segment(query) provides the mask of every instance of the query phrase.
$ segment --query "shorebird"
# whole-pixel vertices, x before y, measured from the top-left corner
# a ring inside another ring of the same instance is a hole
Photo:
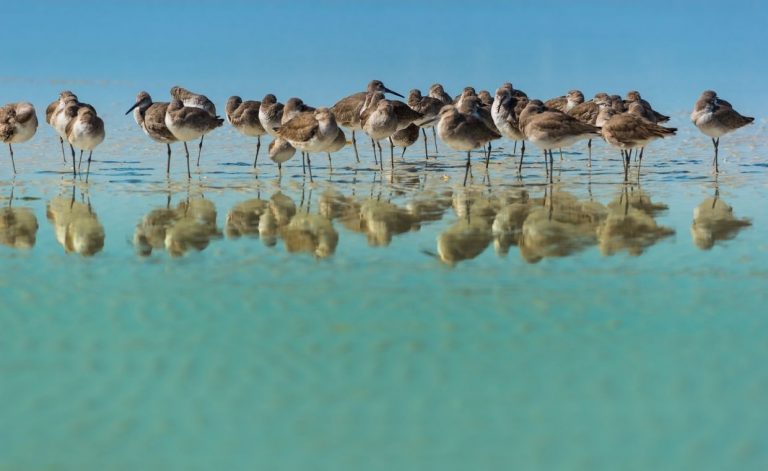
[[[60,93],[59,98],[50,104],[49,105],[46,110],[46,123],[54,127],[53,120],[54,116],[62,111],[66,103],[66,98],[73,97],[76,101],[77,97],[70,91],[66,90]],[[64,148],[64,141],[63,136],[59,135],[63,160],[66,164],[66,156]]]
[[[424,138],[425,156],[428,160],[428,153],[427,136],[425,128],[432,128],[434,135],[435,131],[435,125],[434,120],[439,115],[440,109],[446,104],[439,99],[429,96],[423,97],[419,89],[414,89],[409,92],[408,101],[408,105],[414,110],[422,114],[423,118],[417,124],[421,129]],[[438,152],[435,133],[435,152]]]
[[[80,149],[80,163],[82,160],[82,155],[85,150],[89,151],[88,161],[88,165],[86,173],[86,182],[88,181],[93,149],[101,143],[105,137],[104,123],[102,119],[98,117],[96,112],[91,106],[80,106],[77,111],[77,115],[68,123],[66,130],[67,140],[73,148],[76,147]],[[74,150],[73,151],[73,175],[78,174],[75,165]]]
[[[333,113],[327,108],[319,108],[314,111],[300,113],[277,129],[276,134],[287,141],[295,148],[306,153],[311,178],[312,179],[310,153],[315,152],[324,152],[338,136],[338,127]]]
[[[268,148],[270,159],[278,165],[278,169],[280,174],[282,173],[281,164],[292,158],[296,151],[296,150],[289,142],[282,138],[275,138],[270,144]]]
[[[640,93],[636,91],[629,91],[624,102],[625,108],[628,109],[630,104],[635,103],[639,104],[642,108],[646,119],[654,123],[663,123],[669,121],[670,117],[653,110],[649,102],[641,98]]]
[[[462,93],[454,98],[452,104],[458,107],[460,107],[465,99],[471,97],[478,97],[474,87],[468,86],[463,89]]]
[[[428,90],[428,96],[439,100],[445,105],[449,105],[453,104],[453,100],[450,95],[446,93],[442,85],[438,83],[435,83],[430,86]]]
[[[564,96],[557,97],[546,101],[543,105],[547,108],[563,112],[565,113],[577,105],[584,102],[584,96],[582,92],[578,90],[571,90]]]
[[[170,94],[173,98],[181,100],[185,107],[193,107],[205,110],[211,117],[218,118],[214,103],[204,95],[194,93],[179,86],[175,86],[171,88]],[[199,167],[201,151],[205,134],[200,136],[200,141],[198,150],[197,165]]]
[[[494,101],[494,97],[486,90],[481,90],[477,95],[477,96],[479,100],[482,105],[489,108],[493,106]]]
[[[407,127],[392,134],[391,140],[394,145],[398,147],[402,147],[401,159],[404,159],[404,156],[406,149],[417,141],[419,136],[419,128],[420,127],[413,123]],[[424,134],[425,142],[425,154],[426,152],[426,134]]]
[[[286,101],[284,105],[280,125],[284,124],[292,119],[300,113],[307,112],[313,112],[316,108],[306,105],[300,98],[292,97]]]
[[[191,178],[187,141],[196,139],[222,125],[224,120],[221,118],[210,115],[206,110],[196,107],[185,106],[180,99],[174,98],[170,103],[167,108],[164,120],[167,127],[176,138],[184,143],[185,152],[187,161],[188,178]]]
[[[524,154],[525,148],[525,137],[519,126],[519,114],[527,103],[527,98],[512,96],[512,89],[510,83],[509,87],[503,85],[497,89],[493,104],[491,108],[491,116],[496,127],[501,135],[516,142],[519,140],[522,141],[521,154],[521,161]]]
[[[398,100],[389,100],[393,107],[394,112],[397,119],[397,126],[396,131],[400,131],[406,129],[413,123],[423,121],[424,115],[421,113],[413,109],[407,104]],[[391,162],[393,163],[394,144],[390,135],[390,144]],[[432,121],[427,122],[434,122],[435,118],[433,116]]]
[[[79,102],[78,98],[73,94],[69,94],[63,97],[63,107],[55,109],[51,117],[51,124],[52,126],[63,140],[67,139],[66,129],[70,121],[76,117],[79,107],[89,107],[93,110],[91,105]],[[71,154],[73,158],[75,154],[74,149],[70,144]]]
[[[714,146],[714,158],[715,172],[719,172],[718,157],[719,140],[721,136],[733,131],[753,122],[755,118],[743,116],[734,110],[730,103],[719,98],[715,91],[708,90],[703,92],[699,100],[695,103],[693,111],[690,118],[700,131],[711,138]]]
[[[468,114],[460,113],[456,106],[447,105],[440,111],[440,119],[437,126],[437,131],[441,139],[450,147],[456,151],[467,151],[467,159],[465,171],[464,184],[465,186],[471,165],[471,151],[480,147],[484,147],[486,143],[493,139],[501,137],[499,134],[489,128],[483,120],[474,114]]]
[[[38,121],[35,110],[32,104],[27,102],[9,103],[0,109],[0,139],[9,145],[10,154],[14,175],[16,172],[12,144],[25,142],[33,137],[37,129]]]
[[[244,101],[238,96],[233,96],[228,99],[226,106],[226,117],[230,124],[240,133],[246,136],[253,137],[257,137],[257,143],[256,152],[253,165],[255,169],[261,145],[260,137],[267,133],[262,125],[259,118],[259,113],[261,102],[252,100]]]
[[[284,105],[277,100],[274,94],[266,94],[262,100],[259,110],[259,121],[266,132],[273,137],[277,137],[275,129],[280,127],[282,120]]]
[[[360,119],[363,131],[371,138],[374,148],[374,158],[376,147],[378,145],[380,161],[380,167],[383,166],[383,157],[380,142],[381,139],[388,138],[397,131],[398,125],[398,118],[392,103],[384,98],[383,92],[375,92],[367,97]]]
[[[336,138],[324,149],[327,154],[329,162],[329,167],[332,171],[332,165],[331,154],[339,151],[345,146],[347,142],[346,137],[342,129],[339,127]]]
[[[165,124],[165,117],[169,102],[153,102],[151,97],[147,92],[143,91],[137,94],[136,102],[126,113],[126,115],[133,111],[135,121],[147,135],[153,140],[157,142],[166,144],[167,148],[167,175],[170,171],[171,149],[170,144],[177,141],[176,137],[174,136]]]
[[[373,80],[368,84],[366,92],[359,92],[348,96],[335,103],[331,109],[336,119],[339,126],[350,129],[352,133],[352,142],[357,162],[360,162],[358,151],[356,144],[355,131],[362,129],[360,118],[361,112],[364,105],[369,94],[377,92],[393,94],[404,99],[402,95],[389,89],[379,80]]]
[[[641,149],[653,140],[670,136],[675,134],[676,129],[663,127],[631,113],[616,114],[614,110],[607,104],[602,104],[600,110],[600,119],[603,124],[601,130],[602,135],[609,144],[621,150],[622,158],[624,162],[624,169],[625,181],[627,181],[632,149]],[[641,155],[638,170],[642,159]]]
[[[601,103],[610,103],[610,97],[605,93],[599,92],[590,100],[579,104],[567,111],[568,115],[572,116],[582,122],[590,125],[597,126],[596,122],[599,112]],[[590,138],[587,143],[589,156],[588,166],[591,166],[591,159],[592,139]]]
[[[580,140],[600,135],[600,129],[592,125],[583,123],[565,113],[546,109],[540,100],[533,100],[528,103],[520,116],[520,125],[525,135],[526,139],[545,152],[545,159],[549,154],[549,166],[548,170],[550,182],[553,178],[553,160],[552,149],[567,147]]]

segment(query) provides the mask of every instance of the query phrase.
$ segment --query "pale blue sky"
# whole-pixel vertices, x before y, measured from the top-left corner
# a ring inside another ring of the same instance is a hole
[[[3,102],[25,99],[47,103],[61,88],[72,88],[84,95],[128,103],[139,88],[165,99],[170,85],[179,84],[207,94],[219,103],[232,94],[259,99],[269,91],[281,97],[298,96],[317,106],[364,88],[369,79],[378,78],[400,93],[441,81],[452,95],[468,84],[491,90],[507,79],[536,97],[551,97],[579,87],[589,96],[599,91],[624,94],[628,89],[638,89],[662,110],[673,111],[689,108],[703,89],[714,88],[746,114],[759,115],[768,98],[764,85],[768,70],[764,49],[768,43],[768,7],[756,1],[719,3],[645,1],[638,5],[610,2],[271,2],[255,4],[230,2],[42,2],[12,2],[5,6],[0,37],[5,45],[0,76],[0,97]],[[114,96],[131,90],[131,97]]]

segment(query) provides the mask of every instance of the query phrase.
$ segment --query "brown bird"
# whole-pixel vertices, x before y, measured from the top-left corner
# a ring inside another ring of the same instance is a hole
[[[196,139],[221,126],[222,126],[224,119],[212,115],[207,111],[199,107],[185,106],[180,99],[174,98],[170,103],[166,110],[165,121],[166,126],[176,138],[184,143],[185,152],[187,161],[188,178],[192,178],[189,163],[189,154],[187,141]]]
[[[88,161],[88,165],[86,173],[86,183],[88,180],[90,167],[94,148],[104,141],[105,136],[104,123],[102,119],[98,117],[96,112],[91,106],[80,106],[77,111],[77,115],[68,124],[66,130],[67,139],[72,147],[76,147],[80,149],[80,163],[82,160],[82,155],[85,150],[89,151]],[[76,173],[74,163],[74,152],[73,155],[73,173]]]
[[[173,98],[181,100],[185,107],[193,107],[205,110],[211,117],[218,118],[214,103],[205,96],[206,95],[197,94],[179,86],[175,86],[171,88],[170,93]],[[199,166],[200,162],[201,151],[205,133],[200,138],[197,161],[196,165]]]
[[[233,96],[228,99],[225,110],[227,119],[232,126],[240,133],[246,136],[253,137],[257,137],[257,144],[253,167],[256,168],[259,153],[261,145],[260,137],[267,133],[262,125],[259,118],[259,110],[261,106],[261,102],[252,100],[244,101],[238,96]]]
[[[544,107],[554,110],[560,111],[565,113],[577,105],[584,102],[584,96],[582,92],[578,90],[571,90],[565,95],[548,100],[544,103]]]
[[[170,143],[177,142],[177,139],[168,128],[165,123],[165,117],[169,103],[167,102],[153,102],[151,97],[147,92],[143,91],[137,94],[136,102],[126,113],[126,115],[132,111],[134,115],[134,119],[144,132],[148,136],[153,140],[160,143],[165,143],[167,147],[167,175],[170,171],[171,150]]]
[[[695,104],[691,117],[692,121],[702,133],[712,138],[715,152],[714,157],[715,172],[719,172],[718,159],[719,138],[723,135],[733,131],[753,122],[755,118],[744,116],[735,111],[730,103],[724,100],[720,99],[714,91],[708,90],[703,92],[700,98]]]
[[[609,103],[610,99],[606,93],[598,92],[592,99],[579,104],[567,111],[567,114],[574,117],[583,123],[589,124],[597,126],[596,122],[599,111],[599,105],[602,103]],[[592,139],[588,139],[588,151],[589,155],[588,166],[591,166],[591,159]]]
[[[0,140],[8,144],[12,163],[13,172],[16,173],[12,144],[25,142],[32,138],[36,132],[38,125],[38,121],[34,107],[31,103],[25,102],[17,102],[8,104],[0,108]]]
[[[486,143],[493,139],[497,139],[501,137],[498,133],[490,129],[482,119],[475,114],[468,114],[460,113],[456,106],[447,105],[440,111],[440,119],[437,126],[437,131],[441,139],[450,147],[456,151],[467,151],[467,158],[464,181],[465,186],[471,165],[471,150],[484,147]]]
[[[434,137],[435,152],[438,152],[435,127],[435,121],[439,114],[440,110],[444,104],[441,100],[430,96],[422,96],[419,89],[414,89],[409,92],[408,105],[414,110],[422,114],[423,118],[416,123],[421,129],[424,138],[425,156],[428,160],[428,152],[427,137],[425,128],[432,128]]]
[[[72,97],[76,100],[77,98],[71,91],[65,90],[60,93],[59,98],[50,104],[49,105],[46,110],[46,123],[55,128],[53,120],[54,116],[62,111],[66,103],[66,99]],[[59,135],[63,160],[66,164],[66,156],[64,148],[64,141],[63,136]]]

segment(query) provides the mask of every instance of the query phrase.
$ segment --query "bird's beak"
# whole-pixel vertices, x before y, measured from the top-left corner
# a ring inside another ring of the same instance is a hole
[[[141,102],[137,102],[124,114],[127,115],[137,107],[139,106]]]
[[[404,96],[392,90],[385,87],[384,86],[384,91],[387,93],[389,93],[397,96],[402,98],[406,98]]]

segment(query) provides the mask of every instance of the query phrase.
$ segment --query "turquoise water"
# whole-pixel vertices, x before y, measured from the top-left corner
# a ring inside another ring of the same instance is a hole
[[[624,186],[618,153],[596,143],[590,171],[582,143],[555,161],[555,184],[545,184],[541,154],[535,150],[518,180],[509,142],[498,143],[487,174],[478,156],[469,185],[463,189],[463,157],[440,146],[440,155],[425,165],[420,141],[391,170],[375,171],[367,145],[361,146],[363,163],[357,166],[350,148],[336,155],[332,172],[324,156],[313,157],[313,182],[302,176],[300,161],[291,160],[278,179],[275,166],[262,157],[257,173],[250,168],[254,144],[227,127],[208,135],[200,167],[187,182],[177,145],[170,179],[165,178],[165,148],[148,140],[119,105],[103,107],[109,138],[95,153],[89,183],[70,177],[52,130],[43,124],[34,140],[15,147],[18,176],[10,178],[5,158],[0,189],[5,207],[0,234],[2,313],[0,317],[0,469],[571,469],[763,469],[768,462],[766,397],[768,348],[764,340],[768,247],[766,243],[765,120],[722,139],[720,176],[711,174],[711,143],[690,125],[684,112],[675,113],[671,125],[680,127],[679,137],[648,147],[640,178]]]

